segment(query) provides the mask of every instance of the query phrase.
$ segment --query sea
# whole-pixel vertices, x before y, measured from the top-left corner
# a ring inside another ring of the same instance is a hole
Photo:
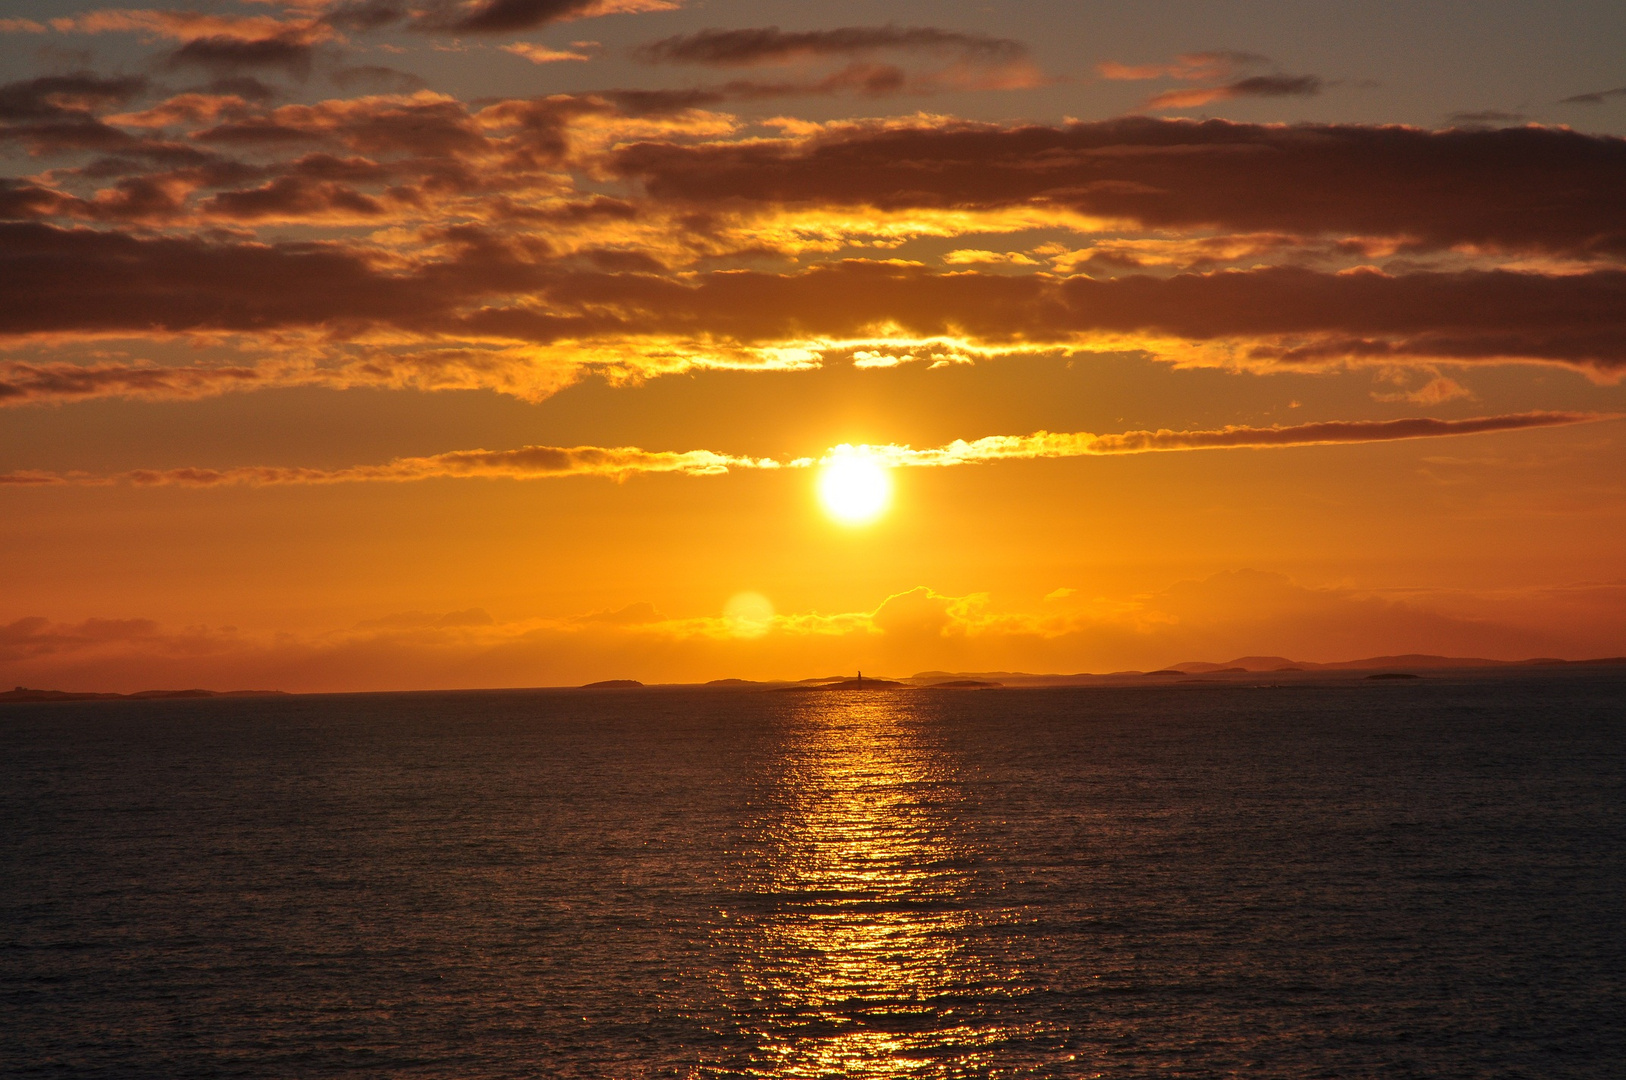
[[[92,1078],[285,1077],[1127,1077],[1616,1078],[1626,1076],[1626,671],[1568,669],[1418,678],[951,691],[553,690],[0,705],[0,1076]]]

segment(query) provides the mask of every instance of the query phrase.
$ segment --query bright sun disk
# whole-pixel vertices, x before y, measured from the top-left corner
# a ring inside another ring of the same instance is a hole
[[[819,497],[828,513],[838,521],[848,525],[862,525],[873,521],[884,512],[890,502],[892,487],[889,471],[881,462],[866,454],[849,453],[835,455],[824,465],[818,480]]]

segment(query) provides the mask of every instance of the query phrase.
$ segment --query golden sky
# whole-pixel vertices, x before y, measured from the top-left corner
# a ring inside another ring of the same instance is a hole
[[[1257,654],[1320,662],[1391,653],[1580,658],[1626,654],[1626,74],[1626,11],[1613,4],[1444,6],[1208,3],[687,3],[676,0],[247,0],[146,10],[57,1],[0,22],[0,681],[91,691],[187,686],[339,690],[672,681],[954,671],[1106,672]]]

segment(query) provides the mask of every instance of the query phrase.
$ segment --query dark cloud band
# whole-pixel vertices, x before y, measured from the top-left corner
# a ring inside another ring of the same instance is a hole
[[[1626,140],[1549,128],[1432,131],[1395,126],[1331,125],[1284,126],[1162,120],[1141,117],[1055,127],[1011,127],[958,123],[900,128],[837,128],[808,139],[703,145],[646,142],[617,151],[608,164],[622,176],[640,181],[655,197],[697,204],[872,207],[883,210],[1049,206],[1152,228],[1289,231],[1301,235],[1355,235],[1405,238],[1427,246],[1475,245],[1545,251],[1626,254]]]
[[[774,26],[765,28],[709,29],[692,34],[673,36],[641,46],[633,55],[644,62],[697,64],[722,67],[784,62],[806,57],[849,57],[883,50],[946,51],[985,61],[1007,61],[1025,58],[1028,49],[1019,41],[928,27],[846,27],[808,31],[784,31]]]

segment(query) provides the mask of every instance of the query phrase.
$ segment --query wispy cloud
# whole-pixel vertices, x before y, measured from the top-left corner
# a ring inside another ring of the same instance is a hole
[[[469,34],[493,34],[526,31],[554,23],[613,14],[667,11],[680,7],[678,0],[431,0],[418,8],[412,24],[416,29]]]
[[[1026,58],[1029,49],[1020,41],[932,27],[852,26],[806,31],[785,31],[776,26],[760,28],[713,29],[665,38],[639,47],[633,55],[646,62],[695,64],[725,67],[792,62],[800,59],[855,56],[882,51],[913,51],[950,52],[983,62],[1012,62]]]
[[[1290,447],[1412,440],[1590,423],[1619,418],[1612,413],[1532,412],[1456,420],[1409,418],[1381,421],[1329,421],[1282,427],[1231,426],[1208,430],[1141,430],[1113,434],[1040,432],[1019,436],[991,436],[922,449],[893,444],[832,447],[825,455],[784,460],[724,454],[708,450],[654,451],[633,447],[568,447],[530,446],[512,450],[465,450],[424,457],[399,458],[385,464],[326,469],[278,466],[141,470],[106,475],[28,471],[0,474],[0,485],[31,486],[71,484],[204,487],[375,482],[401,483],[443,478],[534,480],[570,476],[597,476],[619,480],[640,474],[723,475],[734,469],[801,469],[850,454],[862,454],[890,467],[947,467],[1009,461],[1217,449]]]
[[[1159,110],[1195,108],[1215,102],[1254,97],[1269,98],[1314,96],[1320,93],[1324,84],[1317,75],[1260,75],[1237,80],[1220,86],[1166,91],[1148,100],[1146,107]]]
[[[593,58],[585,52],[565,50],[556,50],[532,43],[519,42],[501,46],[501,50],[521,57],[535,64],[544,64],[560,62],[588,62]]]
[[[1268,57],[1253,53],[1238,51],[1204,51],[1179,55],[1172,63],[1128,64],[1110,60],[1097,65],[1097,72],[1104,79],[1116,81],[1140,81],[1167,78],[1183,81],[1212,81],[1230,77],[1240,69],[1254,68],[1270,64]]]
[[[1584,93],[1561,99],[1560,104],[1574,104],[1597,105],[1605,103],[1607,99],[1626,97],[1626,87],[1619,87],[1606,90]]]
[[[1096,70],[1103,79],[1118,81],[1169,79],[1185,82],[1218,83],[1214,85],[1169,90],[1150,97],[1145,107],[1156,110],[1174,110],[1198,107],[1216,102],[1252,97],[1314,96],[1323,89],[1323,81],[1318,76],[1265,73],[1243,76],[1242,72],[1271,65],[1270,58],[1254,53],[1235,51],[1208,51],[1183,54],[1170,63],[1133,65],[1110,61],[1099,64]]]
[[[991,436],[971,441],[959,440],[941,447],[922,449],[891,445],[839,448],[847,452],[867,453],[892,466],[942,467],[1005,461],[1216,449],[1292,447],[1399,441],[1571,425],[1619,418],[1612,414],[1561,412],[1534,412],[1456,420],[1409,418],[1381,421],[1331,421],[1276,427],[1231,426],[1208,430],[1142,430],[1112,434],[1039,432],[1023,436]]]
[[[259,486],[367,482],[410,482],[441,478],[499,478],[525,480],[571,476],[596,476],[620,480],[637,474],[670,473],[707,476],[725,474],[732,468],[779,468],[778,461],[735,456],[701,450],[682,452],[651,451],[632,447],[565,447],[529,446],[511,450],[465,450],[424,457],[400,457],[386,464],[327,469],[277,466],[140,470],[101,476],[79,473],[50,474],[30,471],[0,475],[0,484],[26,485],[53,484],[101,485],[124,482],[139,486],[213,487],[231,485]]]

